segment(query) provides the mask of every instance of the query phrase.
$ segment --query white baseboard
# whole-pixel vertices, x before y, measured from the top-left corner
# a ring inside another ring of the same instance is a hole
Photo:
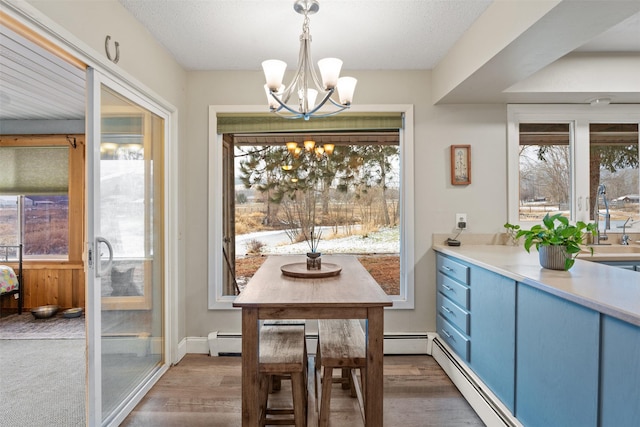
[[[241,334],[237,333],[227,333],[216,331],[209,333],[208,338],[188,338],[187,345],[187,353],[208,353],[213,356],[236,354],[241,354]],[[384,352],[389,355],[394,354],[430,354],[432,341],[435,334],[423,333],[388,333],[384,335]],[[307,344],[308,352],[312,354],[316,351],[317,335],[311,334],[307,334]],[[207,346],[205,351],[205,342]]]
[[[187,338],[183,338],[178,344],[177,350],[175,356],[175,360],[173,360],[174,365],[175,364],[179,363],[182,359],[187,353],[187,344],[188,340]]]
[[[486,425],[490,427],[522,427],[522,425],[479,378],[470,370],[448,346],[448,345],[435,337],[432,347],[432,355],[436,361],[442,368],[459,390],[463,396]]]
[[[207,337],[186,337],[186,353],[205,354],[209,354],[209,343]]]

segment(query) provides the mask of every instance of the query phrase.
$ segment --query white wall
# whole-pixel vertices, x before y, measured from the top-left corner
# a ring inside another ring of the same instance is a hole
[[[430,249],[432,233],[452,233],[455,212],[467,212],[470,232],[500,232],[506,219],[506,105],[456,105],[434,106],[430,104],[431,71],[368,71],[350,73],[359,79],[354,102],[362,104],[413,104],[415,108],[415,216],[416,220],[415,253],[415,310],[387,310],[385,330],[389,332],[422,332],[435,330],[435,287],[434,254]],[[180,257],[176,262],[180,271],[179,314],[179,339],[186,337],[205,337],[213,330],[240,332],[240,313],[234,310],[214,311],[207,309],[207,143],[209,130],[207,121],[209,105],[255,105],[264,103],[263,78],[256,61],[256,71],[214,72],[184,72],[132,17],[115,0],[53,1],[30,1],[34,6],[98,52],[104,54],[104,40],[107,34],[120,43],[121,59],[117,65],[179,109],[180,191]],[[464,187],[451,186],[449,178],[449,148],[450,144],[472,144],[472,184]]]
[[[435,290],[434,253],[430,250],[432,233],[453,232],[455,212],[468,213],[469,230],[473,232],[500,232],[506,219],[506,105],[462,105],[436,106],[430,105],[430,71],[372,71],[360,72],[348,71],[359,79],[354,103],[371,105],[384,104],[413,104],[415,117],[415,209],[416,226],[415,249],[415,310],[386,310],[385,332],[416,332],[435,331]],[[263,79],[262,72],[189,72],[188,77],[188,111],[189,143],[183,145],[186,164],[185,175],[186,202],[189,207],[184,221],[189,225],[186,231],[186,258],[187,336],[204,337],[211,331],[240,332],[240,313],[234,310],[218,311],[207,310],[207,186],[207,150],[208,132],[216,132],[207,123],[209,105],[264,105]],[[472,184],[464,187],[450,186],[449,149],[450,144],[472,144]]]

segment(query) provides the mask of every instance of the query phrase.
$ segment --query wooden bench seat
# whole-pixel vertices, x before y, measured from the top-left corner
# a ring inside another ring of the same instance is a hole
[[[294,425],[298,427],[306,426],[307,414],[306,363],[305,328],[300,325],[267,325],[260,328],[260,341],[259,364],[261,399],[263,403],[261,421],[261,426],[270,425]],[[271,388],[270,384],[274,376],[280,378],[289,377],[291,381],[293,408],[270,408],[268,398]],[[293,414],[293,419],[280,417],[286,414]]]
[[[316,359],[316,393],[320,392],[318,399],[320,406],[319,426],[328,426],[330,410],[330,402],[332,385],[337,382],[342,384],[344,389],[351,389],[352,396],[358,398],[361,414],[364,421],[364,411],[363,392],[358,384],[356,369],[360,370],[362,384],[366,384],[366,344],[365,335],[359,321],[355,319],[323,319],[318,321],[318,349]],[[333,378],[333,369],[342,369],[342,378]],[[323,373],[319,373],[322,367]]]

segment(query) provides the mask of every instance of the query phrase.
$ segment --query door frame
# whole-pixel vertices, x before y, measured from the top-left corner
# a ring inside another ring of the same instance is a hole
[[[179,155],[177,147],[178,135],[178,109],[140,82],[106,59],[99,53],[34,7],[25,2],[8,3],[3,0],[0,4],[0,11],[12,18],[59,50],[59,52],[77,60],[98,71],[124,87],[143,96],[152,105],[166,114],[166,125],[164,167],[164,241],[165,253],[163,301],[165,316],[163,324],[166,339],[164,340],[165,366],[123,409],[121,415],[111,421],[116,425],[124,419],[168,367],[171,363],[177,363],[184,355],[184,351],[180,351],[178,342],[180,323],[177,285],[181,267],[176,263],[180,258],[178,249],[179,235],[178,159]],[[95,145],[89,132],[87,132],[87,160]],[[86,244],[83,256],[86,274],[90,274],[86,265]],[[88,111],[85,117],[88,131],[90,119]],[[94,420],[88,413],[87,422]],[[89,200],[85,200],[85,208],[89,206]],[[87,182],[87,189],[94,184]],[[88,218],[89,212],[84,210]],[[92,303],[87,300],[87,305]]]

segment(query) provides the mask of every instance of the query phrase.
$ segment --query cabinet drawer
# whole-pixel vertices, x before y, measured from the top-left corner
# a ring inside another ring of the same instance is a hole
[[[440,292],[448,298],[456,303],[461,307],[468,310],[469,308],[469,288],[457,282],[439,271],[437,278],[437,283],[438,291]]]
[[[465,361],[469,362],[470,339],[464,336],[443,317],[438,314],[437,321],[437,327],[439,336]]]
[[[469,285],[469,267],[466,266],[452,259],[443,256],[438,253],[437,260],[437,269],[441,272],[450,277],[454,278],[464,284]]]
[[[439,292],[438,291],[437,299],[438,312],[446,319],[463,332],[464,334],[469,335],[470,331],[470,317],[469,313],[461,308]]]

